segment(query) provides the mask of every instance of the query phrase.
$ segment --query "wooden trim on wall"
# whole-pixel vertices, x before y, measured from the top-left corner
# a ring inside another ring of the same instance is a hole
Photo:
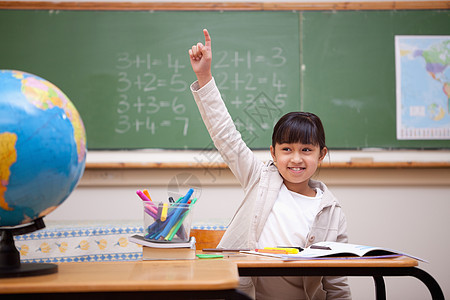
[[[198,185],[204,187],[234,187],[240,190],[241,186],[232,172],[228,169],[161,169],[87,169],[84,173],[78,185],[87,188],[112,187],[117,188],[126,186],[131,187],[148,186],[149,184],[153,187],[167,187],[170,182],[175,182],[174,178],[182,178],[194,181],[199,183]],[[327,185],[342,186],[399,186],[428,187],[437,186],[446,188],[450,188],[450,173],[448,169],[438,168],[424,168],[322,168],[311,178],[325,182]]]
[[[387,1],[341,2],[73,2],[23,1],[0,1],[0,9],[47,10],[117,10],[121,11],[132,10],[140,10],[193,11],[204,11],[208,10],[219,11],[264,11],[275,10],[279,11],[284,10],[417,10],[440,9],[450,9],[450,1]]]
[[[165,163],[152,162],[148,163],[122,162],[113,162],[109,163],[86,163],[86,169],[228,169],[227,165],[224,163],[209,163],[195,162]],[[361,162],[355,161],[357,162],[350,161],[352,162],[336,162],[332,163],[324,162],[319,168],[334,169],[340,168],[347,169],[353,169],[351,168],[359,169],[370,168],[387,169],[410,168],[422,168],[443,169],[445,168],[450,169],[450,162]]]

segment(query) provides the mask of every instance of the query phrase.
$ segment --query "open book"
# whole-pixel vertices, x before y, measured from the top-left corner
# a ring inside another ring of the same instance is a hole
[[[318,242],[306,248],[297,254],[283,255],[280,257],[285,260],[309,259],[326,258],[348,257],[371,258],[381,258],[397,256],[407,256],[420,261],[426,261],[422,259],[403,252],[387,248],[353,244],[334,242]]]
[[[319,259],[340,259],[363,258],[383,258],[399,256],[407,256],[420,261],[427,262],[422,259],[403,252],[387,248],[353,244],[334,242],[318,242],[304,249],[300,252],[296,254],[269,254],[252,251],[240,251],[245,253],[252,254],[261,255],[280,258],[287,261],[290,260]]]

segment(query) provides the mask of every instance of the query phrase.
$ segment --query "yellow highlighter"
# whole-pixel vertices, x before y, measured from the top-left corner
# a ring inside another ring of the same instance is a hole
[[[161,214],[161,221],[165,221],[167,217],[168,205],[169,204],[165,203],[164,202]]]
[[[286,254],[295,254],[299,253],[299,249],[295,248],[285,248],[269,247],[264,247],[265,250],[275,250],[286,251]]]

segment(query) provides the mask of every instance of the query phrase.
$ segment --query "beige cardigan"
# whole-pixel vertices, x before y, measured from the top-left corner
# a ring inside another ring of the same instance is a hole
[[[261,162],[246,145],[236,128],[229,114],[213,79],[200,89],[196,81],[191,86],[191,90],[207,129],[216,147],[225,161],[244,189],[245,195],[218,247],[229,248],[255,248],[266,221],[276,200],[283,181],[276,167],[271,160],[265,164]],[[310,180],[310,187],[319,187],[324,193],[320,207],[307,238],[307,246],[313,243],[321,241],[330,241],[347,242],[347,235],[346,230],[347,226],[345,216],[338,201],[322,182]],[[305,290],[308,299],[320,300],[325,299],[351,299],[346,277],[303,277]],[[241,278],[241,289],[252,295],[254,290],[253,282],[258,279]]]

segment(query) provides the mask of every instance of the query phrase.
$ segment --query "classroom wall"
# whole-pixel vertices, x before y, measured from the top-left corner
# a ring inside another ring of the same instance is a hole
[[[324,181],[341,202],[348,219],[350,242],[363,244],[384,246],[404,251],[428,260],[430,263],[420,263],[421,268],[432,274],[441,286],[447,298],[450,297],[449,269],[450,261],[447,250],[450,246],[450,236],[448,232],[450,220],[447,216],[450,209],[450,173],[448,168],[339,168],[323,167],[314,178]],[[194,225],[227,225],[242,198],[243,192],[229,169],[199,168],[109,168],[89,167],[72,195],[57,209],[45,218],[48,224],[69,222],[86,223],[108,222],[113,224],[130,223],[141,224],[143,215],[140,200],[134,192],[138,189],[149,189],[153,200],[166,200],[169,195],[183,194],[190,187],[195,187],[198,199],[193,218]],[[421,282],[413,278],[392,278],[385,278],[388,299],[429,299],[428,291]],[[362,277],[349,279],[355,299],[375,299],[373,278]],[[415,156],[424,160],[450,158],[448,151],[439,151]],[[134,154],[135,158],[141,155],[160,158],[156,152]],[[360,158],[373,155],[356,151],[352,156],[360,154]],[[332,157],[335,161],[341,157],[341,153],[334,151]],[[100,153],[96,160],[101,162],[101,157],[109,159],[108,155]],[[262,160],[269,156],[260,154]],[[391,156],[397,156],[396,152],[390,152]],[[88,165],[92,166],[92,160],[88,160]],[[408,157],[408,152],[400,155]]]
[[[322,168],[316,178],[325,182],[342,203],[348,220],[350,242],[355,243],[384,246],[404,251],[426,259],[429,263],[421,263],[420,267],[430,273],[440,284],[446,297],[450,299],[450,257],[446,251],[450,246],[450,236],[448,232],[450,220],[447,216],[450,209],[450,173],[448,167],[414,168],[397,168],[392,166],[384,168]],[[226,225],[231,218],[244,193],[228,169],[194,168],[105,168],[92,166],[87,168],[83,177],[76,189],[62,205],[44,219],[47,225],[62,224],[67,222],[88,223],[106,222],[116,224],[133,222],[139,225],[142,221],[141,202],[135,194],[136,189],[148,188],[154,200],[165,199],[171,194],[182,193],[189,186],[195,186],[199,200],[194,211],[194,225]],[[388,299],[430,299],[428,292],[423,284],[413,278],[385,278]],[[373,280],[367,277],[349,278],[354,299],[375,299]],[[450,161],[450,152],[417,155],[421,160]],[[343,2],[336,0],[285,0],[282,2]],[[395,152],[389,152],[386,158],[395,161],[399,160]],[[120,0],[110,0],[98,1],[82,0],[76,2],[123,2]],[[198,0],[197,2],[243,2],[236,0],[221,1],[209,0]],[[274,2],[269,0],[249,0],[245,2]],[[175,0],[166,2],[194,2],[189,0]],[[357,153],[363,160],[367,157],[366,153]],[[362,0],[347,0],[346,2],[369,2]],[[176,155],[170,158],[173,162],[180,158]],[[408,0],[398,0],[394,2],[413,2]],[[138,1],[133,2],[162,2],[157,0],[153,1]],[[389,0],[373,1],[374,2],[393,2]],[[96,158],[95,162],[103,163],[100,158]],[[57,2],[70,2],[73,0],[61,0]],[[100,153],[101,158],[109,155]],[[400,156],[409,156],[401,152]],[[147,153],[147,157],[155,156]],[[185,187],[182,182],[188,183]]]

